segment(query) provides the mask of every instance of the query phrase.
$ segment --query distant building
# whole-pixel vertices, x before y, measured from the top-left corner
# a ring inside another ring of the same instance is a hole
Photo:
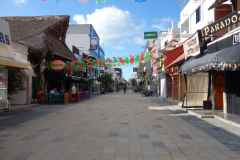
[[[78,49],[80,54],[79,53],[80,58],[82,58],[84,53],[87,57],[85,58],[98,59],[105,58],[105,54],[103,50],[100,46],[100,38],[95,30],[91,24],[78,24],[76,25],[70,25],[67,31],[66,39],[66,43],[68,47],[72,50],[75,55],[77,56],[75,52],[74,51]],[[89,91],[92,92],[94,91],[94,84],[97,84],[96,79],[100,72],[100,68],[95,68],[91,69],[86,69],[87,79],[89,79],[88,88],[89,86]],[[95,43],[94,44],[94,45],[91,44]]]
[[[122,79],[122,73],[123,75],[122,70],[121,68],[114,68],[116,72],[118,78],[121,79]]]

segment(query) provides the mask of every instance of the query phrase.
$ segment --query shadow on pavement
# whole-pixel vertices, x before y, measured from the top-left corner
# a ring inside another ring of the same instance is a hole
[[[8,112],[1,112],[0,115],[0,131],[3,130],[13,127],[18,129],[19,125],[26,122],[52,113],[57,112],[68,107],[70,107],[74,105],[79,104],[86,101],[89,101],[101,95],[91,95],[91,97],[89,99],[81,100],[75,103],[71,103],[66,105],[45,105],[43,104],[33,105],[26,107],[12,110]],[[60,111],[59,114],[61,114]]]

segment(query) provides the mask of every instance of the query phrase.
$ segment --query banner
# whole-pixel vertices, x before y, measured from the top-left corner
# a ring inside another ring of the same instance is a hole
[[[90,50],[97,50],[97,37],[91,37]]]
[[[201,30],[197,30],[197,32],[190,38],[183,43],[184,52],[185,56],[185,59],[187,59],[187,58],[192,56],[196,56],[200,54],[202,50],[202,41]]]

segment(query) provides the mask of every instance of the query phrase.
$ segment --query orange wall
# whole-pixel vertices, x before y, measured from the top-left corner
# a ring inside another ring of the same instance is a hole
[[[219,7],[215,9],[214,13],[215,17],[215,21],[216,21],[226,16],[231,13],[232,13],[232,11],[231,6],[226,4],[226,5],[219,6]],[[226,28],[224,29],[219,31],[214,34],[215,37],[213,38],[217,39],[219,38],[228,32],[228,28]]]

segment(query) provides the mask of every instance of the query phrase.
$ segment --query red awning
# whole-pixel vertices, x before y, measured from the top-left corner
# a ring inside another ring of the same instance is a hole
[[[179,57],[175,59],[172,63],[167,66],[167,67],[165,68],[170,67],[175,64],[179,62],[184,60],[185,58],[185,56],[183,52]]]
[[[164,54],[168,55],[167,56],[167,59],[163,61],[163,65],[165,66],[169,66],[173,61],[183,53],[184,53],[183,46],[182,45],[178,47]]]

